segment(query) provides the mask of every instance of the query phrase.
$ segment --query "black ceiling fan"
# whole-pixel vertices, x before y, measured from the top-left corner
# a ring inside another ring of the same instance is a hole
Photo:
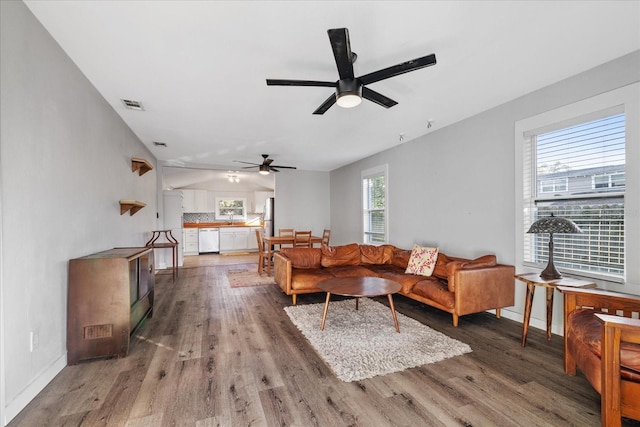
[[[265,175],[272,171],[275,172],[279,172],[278,168],[283,169],[298,169],[292,166],[272,165],[273,159],[270,159],[268,154],[262,154],[263,159],[263,163],[260,164],[242,161],[234,160],[234,162],[238,163],[242,163],[252,165],[252,166],[243,167],[246,169],[257,167],[259,168],[259,173]]]
[[[394,106],[397,102],[385,96],[366,87],[366,85],[392,77],[436,64],[435,53],[411,60],[380,70],[354,78],[353,64],[358,56],[351,51],[348,28],[340,28],[327,30],[338,70],[340,80],[333,82],[305,80],[267,79],[267,85],[282,86],[302,86],[331,87],[335,88],[335,93],[328,97],[312,114],[324,114],[334,103],[346,108],[354,107],[360,103],[362,97],[386,108]]]

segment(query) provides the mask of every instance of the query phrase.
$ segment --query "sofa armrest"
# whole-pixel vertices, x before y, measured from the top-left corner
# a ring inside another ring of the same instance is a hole
[[[636,402],[627,402],[627,393],[623,393],[622,389],[620,368],[621,362],[620,348],[622,342],[629,342],[640,344],[640,320],[612,315],[594,314],[602,324],[601,355],[601,370],[602,374],[601,399],[602,425],[619,425],[622,414],[640,420],[640,405]]]
[[[291,268],[292,270],[291,261],[287,257],[280,253],[274,253],[274,278],[276,282],[280,287],[286,295],[291,295],[292,291],[291,284]]]
[[[455,287],[455,304],[459,315],[469,314],[492,309],[513,306],[515,301],[515,283],[514,278],[515,270],[514,266],[499,264],[495,266],[465,269],[459,269],[454,273]]]

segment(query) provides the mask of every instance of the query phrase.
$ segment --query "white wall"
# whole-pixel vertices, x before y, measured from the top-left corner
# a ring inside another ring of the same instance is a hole
[[[516,121],[636,82],[640,79],[640,50],[631,54],[492,109],[417,139],[331,172],[331,221],[336,244],[362,240],[360,171],[383,164],[388,164],[389,243],[409,249],[415,242],[439,246],[444,253],[465,257],[473,257],[493,252],[501,263],[516,264],[515,207],[515,152],[514,129]],[[531,326],[545,328],[544,292],[537,292],[534,303]],[[516,305],[503,314],[521,322],[525,285],[516,284]],[[630,209],[627,215],[627,228],[634,230],[629,236],[637,236],[640,221],[637,209]],[[554,312],[554,332],[561,332],[561,298],[556,298]],[[627,170],[638,170],[640,166],[637,150],[629,150]],[[627,254],[640,254],[640,241],[628,239]],[[629,199],[637,202],[640,183],[627,183],[627,191],[634,193]],[[628,258],[627,268],[633,270],[629,277],[638,277],[638,263]],[[638,284],[628,284],[624,289],[638,294]],[[516,271],[522,271],[522,266],[516,265]],[[626,120],[640,120],[637,116]],[[631,144],[640,144],[632,139]]]
[[[14,416],[66,365],[67,269],[69,259],[120,246],[143,246],[149,231],[155,228],[156,200],[156,170],[140,176],[131,172],[130,157],[143,157],[155,164],[156,160],[94,88],[22,3],[2,1],[0,5],[1,31],[0,80],[1,84],[0,177],[1,236],[2,251],[0,285],[2,296],[2,382],[3,387],[2,424]],[[148,205],[133,216],[119,214],[119,199],[137,199]],[[30,352],[30,334],[33,330],[39,332],[39,347]]]
[[[322,235],[323,229],[331,227],[329,202],[330,198],[329,172],[314,172],[297,170],[293,171],[283,170],[275,175],[275,233],[280,228],[293,228],[299,230],[311,230],[314,235]],[[334,235],[332,230],[332,240]]]

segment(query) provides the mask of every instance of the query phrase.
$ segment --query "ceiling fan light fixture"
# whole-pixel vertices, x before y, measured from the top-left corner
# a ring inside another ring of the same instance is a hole
[[[269,166],[264,164],[259,166],[259,174],[264,175],[268,175],[270,171],[269,170]]]
[[[355,79],[343,79],[338,81],[338,84],[336,90],[336,103],[343,108],[354,108],[362,102],[362,85]]]

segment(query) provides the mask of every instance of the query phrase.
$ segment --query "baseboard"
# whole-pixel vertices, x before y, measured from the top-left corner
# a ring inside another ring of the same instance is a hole
[[[17,396],[7,403],[5,410],[5,418],[2,425],[5,426],[27,406],[53,379],[67,364],[66,352],[57,359],[28,385],[25,389],[20,392]]]
[[[521,323],[523,322],[523,314],[505,309],[501,309],[501,317],[502,317]],[[546,331],[546,319],[539,319],[531,317],[529,324],[530,329],[531,327],[545,331]],[[561,324],[552,323],[552,334],[563,336],[564,332]],[[491,312],[495,312],[492,309]]]

